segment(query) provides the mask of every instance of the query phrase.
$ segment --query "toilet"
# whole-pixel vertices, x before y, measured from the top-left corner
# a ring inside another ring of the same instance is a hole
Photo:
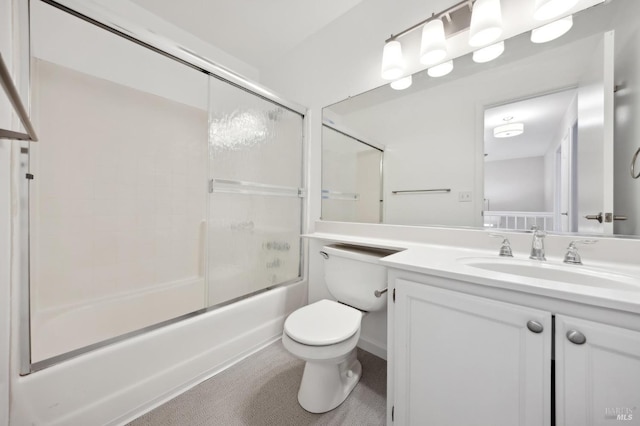
[[[384,309],[387,301],[386,293],[376,293],[386,288],[386,268],[378,263],[380,258],[390,255],[396,251],[335,244],[323,247],[320,253],[324,259],[324,271],[325,281],[330,293],[337,301],[324,299],[300,308],[289,315],[285,322],[282,340],[284,346],[290,353],[306,362],[298,394],[298,401],[305,410],[314,413],[322,413],[334,409],[346,399],[361,377],[362,367],[356,356],[356,347],[360,334],[360,326],[363,316],[370,312]]]

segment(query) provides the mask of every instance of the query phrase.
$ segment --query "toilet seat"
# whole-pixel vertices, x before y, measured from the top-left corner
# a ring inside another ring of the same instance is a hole
[[[359,330],[362,317],[362,313],[356,309],[336,302],[324,299],[296,310],[285,320],[284,329],[285,333],[296,342],[312,346],[322,346],[335,344],[347,340]]]

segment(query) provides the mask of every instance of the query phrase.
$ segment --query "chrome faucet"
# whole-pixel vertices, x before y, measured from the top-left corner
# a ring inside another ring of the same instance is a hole
[[[503,239],[501,247],[499,252],[499,256],[504,257],[513,257],[513,255],[509,240],[508,241],[507,237],[502,234],[494,233],[489,233],[489,236],[495,238],[501,238]]]
[[[533,237],[531,250],[530,259],[537,260],[546,261],[544,246],[544,238],[546,237],[546,233],[534,225],[531,229],[532,229],[533,233]]]
[[[582,265],[581,257],[578,251],[577,244],[592,244],[597,242],[597,240],[577,240],[571,242],[567,248],[567,251],[564,257],[563,262],[569,264]]]

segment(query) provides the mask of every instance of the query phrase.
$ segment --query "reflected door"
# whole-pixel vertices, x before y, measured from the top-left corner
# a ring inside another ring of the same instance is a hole
[[[594,53],[593,66],[585,72],[578,90],[578,141],[577,145],[578,179],[580,183],[578,190],[578,232],[583,233],[613,234],[613,222],[606,220],[606,213],[613,214],[613,123],[614,69],[614,32],[604,33],[602,42]]]

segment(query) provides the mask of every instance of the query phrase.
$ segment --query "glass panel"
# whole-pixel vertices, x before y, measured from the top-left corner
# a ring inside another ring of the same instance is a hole
[[[213,194],[211,198],[209,220],[209,305],[215,305],[278,284],[290,281],[300,276],[300,241],[302,200],[298,190],[302,185],[302,116],[211,77],[210,106],[210,156]]]
[[[209,301],[210,306],[242,296],[273,285],[293,280],[300,275],[300,234],[301,198],[220,193],[214,193],[211,204],[210,239]]]
[[[207,132],[208,76],[39,2],[32,2],[33,84],[33,113],[41,142],[31,145],[31,170],[35,177],[30,186],[31,238],[31,305],[32,361],[38,361],[204,308],[207,192]]]
[[[322,220],[338,221],[381,223],[381,191],[382,179],[381,174],[382,152],[353,138],[323,125],[322,148]]]
[[[215,78],[211,78],[210,136],[213,178],[224,179],[293,187],[300,187],[302,179],[302,117],[277,105],[230,85]]]

